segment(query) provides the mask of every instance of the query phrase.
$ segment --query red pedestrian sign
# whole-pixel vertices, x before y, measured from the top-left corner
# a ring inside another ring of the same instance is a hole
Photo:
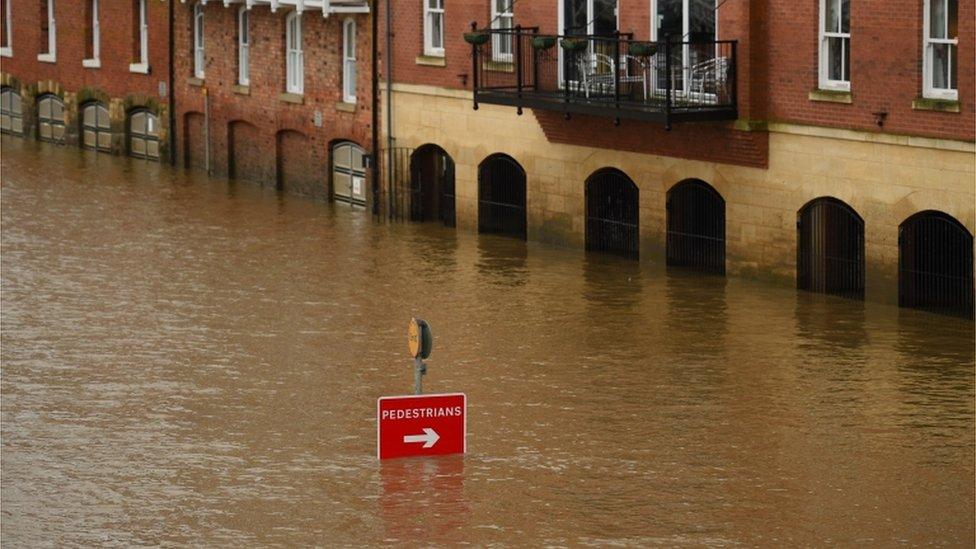
[[[382,397],[377,400],[378,444],[377,452],[379,459],[415,456],[426,456],[464,453],[466,449],[466,396],[460,393],[450,394],[441,394]]]

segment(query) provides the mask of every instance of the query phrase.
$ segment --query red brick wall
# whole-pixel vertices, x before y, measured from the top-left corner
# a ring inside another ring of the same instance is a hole
[[[342,100],[341,75],[342,24],[346,16],[334,15],[325,19],[318,10],[307,10],[302,17],[304,60],[304,94],[301,105],[281,100],[285,89],[285,18],[289,11],[283,5],[273,14],[266,5],[252,7],[250,19],[251,34],[249,84],[247,96],[235,91],[238,73],[237,50],[237,3],[225,8],[221,2],[210,2],[205,6],[206,60],[204,85],[193,84],[192,27],[192,3],[178,4],[175,29],[177,109],[179,113],[204,112],[204,89],[209,96],[211,168],[215,175],[228,175],[233,158],[236,176],[269,184],[284,183],[286,188],[306,194],[325,195],[328,191],[330,168],[330,144],[338,140],[353,141],[369,151],[371,147],[371,85],[370,62],[371,31],[369,15],[352,15],[357,24],[358,101],[354,112],[345,112],[336,107]],[[179,151],[197,147],[203,140],[203,125],[176,132],[180,136]],[[296,157],[298,140],[303,140],[307,154]],[[321,127],[314,124],[317,111],[321,116]],[[276,151],[281,151],[285,160],[276,159]]]
[[[101,68],[84,68],[82,62],[90,48],[88,44],[87,0],[55,0],[55,17],[57,33],[57,63],[38,62],[37,55],[47,50],[47,42],[42,43],[42,22],[46,22],[46,16],[42,19],[41,1],[37,0],[3,0],[12,2],[12,23],[13,57],[2,59],[2,70],[17,78],[26,86],[42,80],[52,80],[68,91],[76,91],[85,87],[101,90],[111,97],[124,97],[131,94],[142,94],[159,99],[159,82],[167,82],[169,37],[168,26],[169,1],[151,0],[147,3],[149,10],[149,54],[150,74],[132,73],[129,69],[130,63],[139,62],[133,56],[133,33],[138,21],[138,13],[134,11],[135,3],[131,0],[99,0],[100,24]]]
[[[974,49],[976,13],[973,0],[959,1],[959,33],[958,62],[960,113],[946,113],[912,110],[912,101],[922,93],[922,0],[856,0],[851,3],[851,78],[852,104],[834,104],[810,101],[807,94],[818,86],[818,32],[819,0],[779,1],[767,0],[755,20],[768,38],[766,45],[769,119],[880,132],[875,122],[874,112],[888,112],[883,131],[973,141],[976,136],[976,120],[974,108],[974,72],[976,53]]]
[[[817,86],[817,43],[819,0],[726,0],[719,9],[719,38],[738,40],[737,66],[740,119],[769,120],[870,131],[879,131],[973,141],[976,137],[974,110],[974,69],[976,65],[974,1],[959,2],[959,91],[961,114],[912,110],[912,100],[922,94],[922,0],[857,0],[852,3],[852,105],[811,101],[808,93]],[[394,77],[397,82],[471,89],[471,48],[461,38],[473,20],[483,27],[489,19],[489,0],[446,0],[446,67],[419,66],[414,59],[423,53],[422,0],[396,0],[395,27]],[[540,27],[541,32],[555,33],[558,29],[557,0],[521,0],[515,4],[516,24]],[[650,0],[620,0],[620,30],[634,33],[638,39],[649,37]],[[729,129],[724,140],[731,147],[744,139]],[[888,112],[883,129],[877,126],[873,112]],[[660,148],[648,144],[644,150],[668,155],[671,145]],[[705,151],[699,149],[688,154],[699,158]]]

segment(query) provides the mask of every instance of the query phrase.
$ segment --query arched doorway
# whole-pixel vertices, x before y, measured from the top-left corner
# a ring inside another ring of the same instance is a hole
[[[57,95],[48,94],[41,97],[38,102],[38,139],[42,141],[54,143],[64,143],[65,133],[64,103]]]
[[[332,149],[332,191],[334,200],[347,202],[358,205],[365,205],[366,199],[366,169],[364,165],[365,150],[354,142],[343,141],[335,144]]]
[[[899,228],[899,306],[973,319],[974,312],[973,249],[973,236],[963,225],[954,218],[942,212],[929,210],[918,213],[904,221]]]
[[[667,232],[666,253],[668,266],[684,267],[708,273],[725,274],[725,201],[717,191],[704,181],[693,179],[679,182],[669,190],[667,196]]]
[[[154,160],[159,160],[160,155],[159,124],[157,116],[148,110],[140,109],[131,112],[129,116],[128,133],[128,147],[129,155],[133,157]]]
[[[853,299],[863,299],[865,263],[864,252],[864,221],[849,205],[835,198],[821,197],[809,202],[798,212],[798,228],[797,283],[799,289],[820,293],[831,294]]]
[[[502,154],[496,154],[487,158],[480,164],[478,174],[479,198],[479,232],[509,235],[523,239],[527,237],[526,204],[526,175],[519,163],[509,156]]]
[[[270,148],[270,139],[263,139],[257,127],[245,121],[238,120],[228,123],[228,177],[232,179],[260,183],[268,183],[275,180],[274,165],[268,157],[260,153]]]
[[[90,102],[83,106],[82,111],[82,146],[83,148],[106,152],[111,152],[112,138],[109,115],[108,109],[101,102]]]
[[[587,250],[609,252],[633,258],[638,258],[639,228],[639,192],[637,187],[629,177],[618,169],[606,168],[593,173],[587,180],[585,184],[586,218],[586,230],[585,241]]]
[[[0,92],[0,132],[18,135],[23,135],[23,116],[21,95],[12,88],[8,87],[4,87]]]
[[[208,169],[206,133],[205,121],[203,113],[197,112],[186,112],[183,118],[183,154],[184,166],[188,169]]]
[[[417,149],[411,156],[410,164],[411,182],[411,220],[420,222],[438,219],[446,226],[452,227],[456,226],[455,211],[455,173],[454,160],[438,145],[428,144]]]

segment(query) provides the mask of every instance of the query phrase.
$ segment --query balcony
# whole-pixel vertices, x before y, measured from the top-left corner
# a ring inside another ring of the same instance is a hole
[[[658,122],[669,128],[674,122],[732,120],[737,118],[736,71],[736,41],[689,41],[667,40],[656,42],[634,41],[632,35],[618,33],[611,36],[573,35],[563,36],[540,34],[537,28],[517,28],[475,30],[464,37],[472,46],[474,102],[503,105],[526,108],[564,112],[568,119],[573,113],[595,116]]]

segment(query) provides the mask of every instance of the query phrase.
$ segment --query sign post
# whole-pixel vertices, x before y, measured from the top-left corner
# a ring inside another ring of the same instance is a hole
[[[408,349],[413,358],[414,374],[414,395],[379,398],[377,402],[377,454],[380,460],[399,457],[439,455],[462,453],[466,452],[466,396],[461,393],[422,395],[422,380],[427,371],[423,360],[429,357],[432,349],[432,334],[429,324],[422,319],[412,318],[408,327]]]
[[[422,395],[422,379],[426,372],[426,366],[422,360],[429,357],[432,349],[432,334],[428,323],[422,319],[412,318],[408,327],[408,346],[411,356],[414,357],[414,395]]]

